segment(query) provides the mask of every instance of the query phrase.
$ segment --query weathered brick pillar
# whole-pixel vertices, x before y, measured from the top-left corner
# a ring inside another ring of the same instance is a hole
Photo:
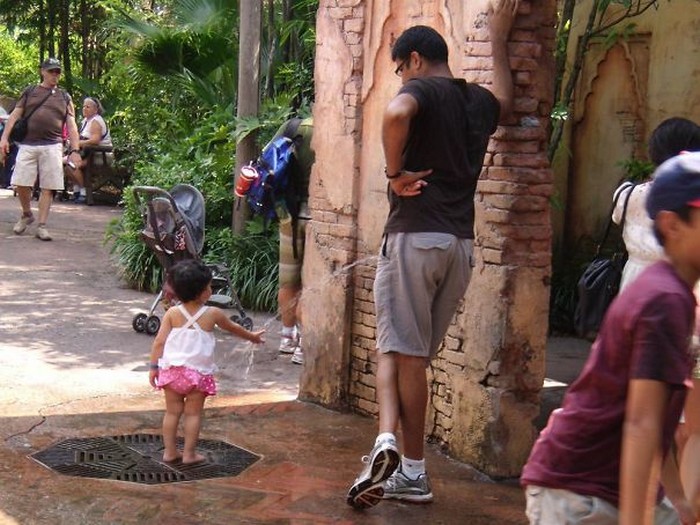
[[[452,0],[395,0],[391,2],[365,2],[358,0],[322,0],[319,7],[314,144],[317,162],[312,175],[312,220],[309,226],[304,271],[303,315],[306,361],[299,397],[335,407],[349,408],[373,416],[377,411],[375,395],[375,320],[372,288],[382,228],[388,210],[380,135],[382,112],[400,86],[389,56],[390,45],[404,28],[420,23],[433,26],[445,36],[449,46],[452,72],[487,86],[491,79],[490,45],[484,19],[487,2]],[[546,157],[546,131],[552,96],[555,0],[522,3],[508,49],[516,85],[516,113],[512,122],[499,128],[490,145],[477,193],[476,262],[471,284],[437,359],[432,363],[428,435],[455,456],[494,476],[517,476],[534,439],[532,420],[538,410],[538,393],[542,385],[548,314],[551,234],[549,210],[552,176]]]

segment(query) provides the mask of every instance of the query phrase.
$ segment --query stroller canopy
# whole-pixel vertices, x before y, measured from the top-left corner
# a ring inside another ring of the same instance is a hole
[[[189,232],[196,249],[197,254],[201,253],[204,242],[205,220],[205,209],[204,198],[200,192],[193,186],[186,184],[179,184],[170,189],[170,194],[178,209]]]

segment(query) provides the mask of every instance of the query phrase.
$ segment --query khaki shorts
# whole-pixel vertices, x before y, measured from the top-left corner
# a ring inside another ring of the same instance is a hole
[[[300,218],[297,222],[296,252],[297,258],[294,257],[293,233],[292,222],[280,223],[279,228],[279,287],[287,287],[300,288],[302,283],[301,274],[304,253],[306,225],[308,221]]]
[[[33,187],[38,179],[40,188],[50,190],[64,190],[64,176],[62,158],[62,144],[56,144],[35,146],[20,144],[14,169],[10,183],[15,186]]]
[[[434,357],[440,346],[460,302],[463,298],[471,277],[473,241],[442,233],[395,233],[385,237],[379,258],[374,285],[374,293],[377,318],[377,350],[384,353],[395,352],[416,357]]]
[[[600,498],[592,496],[579,494],[568,490],[548,488],[534,485],[528,485],[525,490],[526,494],[526,515],[531,525],[589,524],[602,525],[618,525],[618,508],[612,504]],[[655,507],[654,525],[680,525],[680,521],[676,512],[669,500],[665,498]]]

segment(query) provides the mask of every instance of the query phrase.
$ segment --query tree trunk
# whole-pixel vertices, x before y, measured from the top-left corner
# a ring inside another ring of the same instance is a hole
[[[278,38],[275,26],[275,21],[274,0],[268,0],[267,5],[267,14],[268,16],[267,23],[268,58],[266,66],[265,85],[264,91],[265,93],[265,98],[274,98],[274,81],[275,59],[276,49]]]
[[[259,110],[261,23],[261,1],[240,0],[240,7],[239,36],[240,34],[238,69],[238,97],[237,114],[239,118],[257,115]],[[240,168],[246,164],[256,156],[255,134],[251,134],[240,141],[236,146],[236,155],[234,173],[234,182],[239,176]],[[232,230],[236,233],[240,233],[244,231],[246,219],[248,215],[246,206],[237,206],[237,198],[233,210]]]
[[[62,61],[63,75],[65,86],[69,93],[72,91],[73,83],[71,63],[69,39],[70,19],[70,0],[60,0],[60,13],[59,17],[60,29],[60,53]]]
[[[82,75],[84,79],[91,78],[89,50],[90,27],[89,26],[87,2],[86,0],[80,0],[80,16],[81,40]]]
[[[51,57],[56,57],[55,36],[55,29],[56,25],[55,14],[57,12],[56,7],[56,0],[47,0],[47,5],[46,5],[48,16],[47,50],[48,56]]]

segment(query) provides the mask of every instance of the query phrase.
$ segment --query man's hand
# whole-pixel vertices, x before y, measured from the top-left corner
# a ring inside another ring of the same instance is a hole
[[[506,40],[509,34],[516,14],[519,6],[519,0],[491,0],[489,11],[490,15],[489,24],[489,29],[492,41],[496,39]]]
[[[390,179],[390,185],[393,192],[400,197],[411,197],[419,195],[421,192],[423,187],[429,183],[421,179],[433,173],[431,169],[416,172],[402,171],[400,176]]]

